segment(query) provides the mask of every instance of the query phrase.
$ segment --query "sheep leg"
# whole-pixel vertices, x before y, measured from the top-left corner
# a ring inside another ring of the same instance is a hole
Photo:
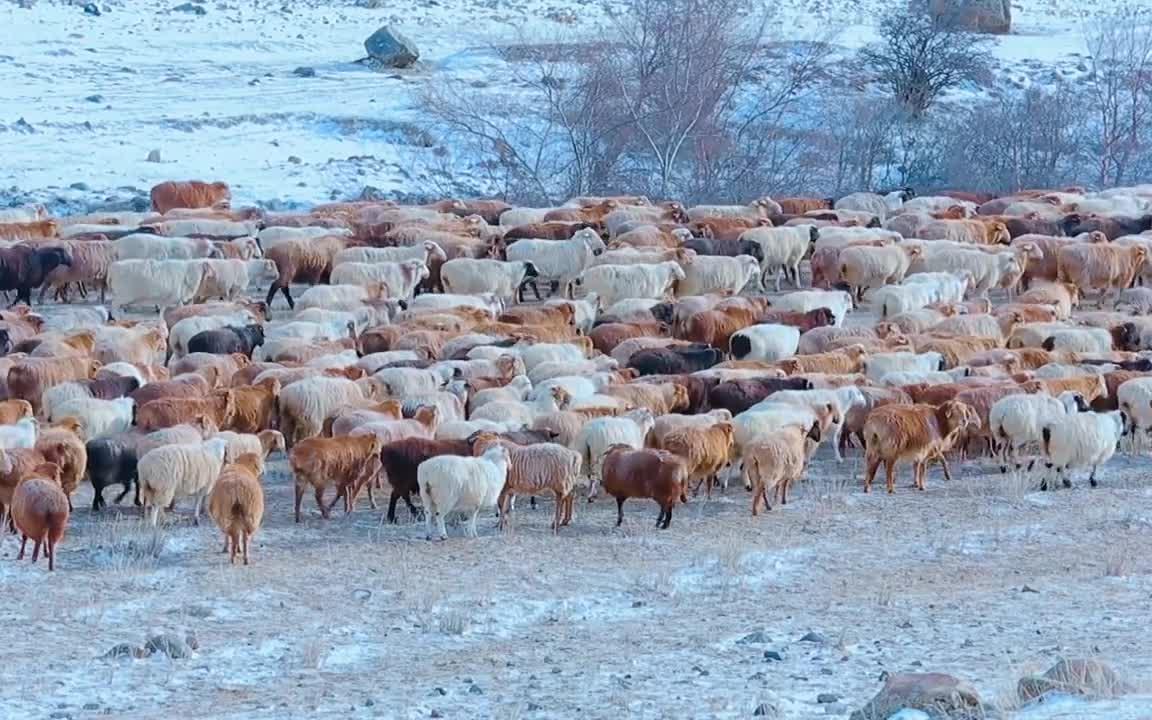
[[[242,553],[243,563],[245,566],[249,565],[249,544],[251,535],[246,532],[241,532],[242,548]]]
[[[25,553],[26,545],[28,538],[27,534],[22,534],[22,538],[19,552],[16,560],[23,560]]]
[[[497,505],[499,518],[498,525],[498,529],[505,530],[508,525],[508,521],[509,507],[511,503],[512,494],[507,486],[501,492],[497,501]]]
[[[326,505],[324,501],[324,494],[325,488],[322,486],[314,488],[314,493],[317,504],[321,512],[322,517],[327,520],[330,516],[330,511],[337,501],[340,500],[346,491],[346,486],[341,488],[337,493],[331,504]]]
[[[1089,478],[1089,482],[1090,486],[1094,488],[1098,487],[1098,482],[1096,478],[1096,474],[1098,466],[1093,464]]]
[[[367,485],[367,493],[370,505],[370,509],[374,510],[377,509],[377,504],[374,497],[373,487],[378,481],[378,477],[375,481],[370,481]]]
[[[944,452],[939,452],[936,456],[940,461],[946,482],[952,482],[952,477],[946,455]]]
[[[780,505],[787,505],[787,492],[791,481],[789,477],[784,477],[779,485],[780,493]]]
[[[98,512],[104,507],[104,501],[102,495],[103,488],[94,488],[93,500],[91,508],[93,512]]]
[[[570,525],[574,518],[574,508],[575,492],[571,490],[565,497],[565,509],[564,518],[562,525]]]
[[[55,542],[51,537],[47,537],[45,543],[45,553],[47,557],[49,571],[54,571],[55,549]]]
[[[204,495],[202,494],[196,497],[194,505],[194,526],[199,527],[201,508],[204,500]]]
[[[474,538],[478,537],[477,522],[480,509],[478,506],[473,511],[467,525],[467,530],[468,536]]]
[[[387,521],[392,524],[396,523],[396,504],[400,497],[400,493],[398,489],[393,488],[389,502],[389,506],[386,517]]]
[[[34,542],[34,547],[31,559],[31,561],[34,565],[38,560],[38,559],[43,539],[42,537],[37,537]]]
[[[621,497],[617,497],[618,515],[616,526],[617,527],[621,526],[624,518],[623,511],[623,506],[625,498]]]
[[[672,517],[672,513],[674,505],[674,500],[666,506],[663,511],[664,518],[663,525],[659,527],[663,529],[668,529],[670,525]]]
[[[232,537],[230,533],[225,533],[224,540],[224,545],[221,554],[228,553],[231,547]]]
[[[302,519],[301,510],[302,500],[304,493],[304,486],[298,482],[295,487],[295,498],[294,502],[295,520],[296,523],[300,523]]]
[[[864,482],[864,492],[869,493],[873,482],[881,461],[878,457],[868,456],[866,459],[867,464]]]
[[[754,518],[759,515],[759,507],[762,501],[767,505],[767,499],[765,494],[763,484],[759,483],[752,489],[753,493],[752,514]]]
[[[886,486],[888,494],[894,494],[895,488],[895,460],[885,460],[886,472]]]

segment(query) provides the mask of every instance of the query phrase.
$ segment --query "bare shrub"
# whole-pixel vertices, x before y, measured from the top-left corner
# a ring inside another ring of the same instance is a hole
[[[1117,186],[1147,175],[1152,169],[1152,26],[1146,14],[1136,7],[1128,7],[1111,16],[1100,18],[1091,24],[1085,42],[1091,57],[1092,81],[1090,88],[1092,102],[1088,105],[1094,109],[1096,128],[1090,139],[1090,147],[1095,158],[1097,182],[1102,186]]]

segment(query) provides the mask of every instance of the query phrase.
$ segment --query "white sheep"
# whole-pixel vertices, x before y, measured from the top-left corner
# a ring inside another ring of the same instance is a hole
[[[539,208],[515,207],[504,211],[499,217],[499,225],[502,227],[512,227],[524,225],[535,224],[544,222],[545,215],[557,208]]]
[[[200,218],[168,220],[146,226],[163,236],[174,237],[188,237],[193,236],[220,239],[229,239],[237,237],[256,235],[259,229],[259,223],[255,221],[237,221]]]
[[[433,523],[443,541],[447,536],[444,517],[449,513],[459,511],[471,513],[465,534],[477,537],[477,516],[481,510],[495,507],[506,482],[510,461],[508,449],[500,445],[494,445],[478,457],[438,456],[425,461],[417,467],[417,480],[425,515],[428,540],[432,540]]]
[[[175,323],[169,331],[169,345],[172,357],[179,358],[187,354],[188,344],[192,337],[201,332],[223,328],[229,326],[235,326],[239,327],[258,322],[257,318],[250,312],[246,311],[221,315],[201,315],[184,318]]]
[[[403,398],[408,395],[418,393],[433,392],[445,386],[455,373],[451,368],[437,370],[429,369],[401,367],[386,367],[373,374],[373,378],[383,382],[387,386],[389,395],[394,397]]]
[[[651,309],[665,301],[653,298],[629,298],[613,304],[604,311],[604,315],[621,322],[651,321],[653,317]]]
[[[464,258],[455,258],[443,264],[441,268],[441,276],[445,292],[469,294],[490,293],[507,301],[519,299],[524,281],[539,275],[531,262],[504,262],[499,260]]]
[[[451,421],[440,423],[437,427],[435,434],[435,440],[464,440],[481,431],[500,433],[510,432],[518,429],[503,423],[486,420],[470,420],[466,421]]]
[[[528,379],[533,383],[539,383],[553,378],[565,376],[593,375],[597,373],[615,370],[620,364],[614,359],[607,356],[598,356],[590,360],[582,360],[573,362],[563,361],[549,361],[537,364],[528,375]]]
[[[201,508],[204,501],[210,493],[223,466],[227,444],[226,439],[214,438],[198,444],[180,444],[166,445],[149,451],[139,459],[137,469],[139,493],[146,515],[153,526],[157,526],[161,511],[170,506],[180,497],[194,497],[194,523],[198,526]]]
[[[548,392],[543,393],[527,401],[493,400],[476,409],[468,419],[473,421],[482,420],[498,422],[517,430],[531,426],[538,415],[556,412],[567,408],[570,396],[558,388],[550,388]]]
[[[615,383],[618,379],[615,373],[598,373],[584,376],[562,376],[548,379],[534,385],[528,396],[528,401],[535,401],[551,393],[558,388],[564,390],[572,401],[593,397],[603,388]]]
[[[1019,455],[1022,450],[1030,446],[1039,446],[1042,440],[1042,428],[1059,421],[1068,414],[1087,411],[1088,407],[1082,395],[1074,392],[1063,392],[1057,397],[1041,394],[1020,394],[1007,396],[996,401],[989,410],[989,432],[993,440],[995,453],[1001,460],[1001,472],[1005,472],[1012,465],[1017,473],[1022,469]]]
[[[1097,487],[1096,472],[1099,466],[1112,458],[1119,443],[1126,433],[1122,414],[1119,410],[1105,413],[1091,412],[1068,414],[1056,421],[1043,427],[1041,433],[1047,469],[1053,472],[1055,479],[1059,479],[1064,487],[1071,487],[1071,479],[1063,474],[1077,468],[1091,467],[1089,482],[1092,487]],[[1041,490],[1047,490],[1049,478],[1046,474],[1041,483]]]
[[[346,262],[334,267],[331,273],[331,283],[338,285],[359,285],[367,287],[378,284],[386,286],[391,297],[407,299],[412,297],[416,288],[430,273],[429,269],[421,260],[412,259],[399,262]]]
[[[762,227],[746,230],[738,237],[742,241],[751,241],[760,246],[762,254],[761,266],[763,270],[762,285],[766,289],[769,272],[774,279],[775,291],[780,292],[780,271],[796,288],[800,287],[799,269],[802,260],[808,253],[818,235],[818,229],[812,225],[797,225],[782,227]]]
[[[959,272],[925,272],[910,274],[902,281],[902,285],[928,285],[934,289],[934,303],[962,303],[973,282],[972,274],[966,271]]]
[[[730,337],[730,345],[733,358],[738,359],[759,360],[772,362],[795,355],[801,334],[799,328],[790,325],[768,324],[758,324],[742,329]]]
[[[877,381],[879,385],[887,387],[900,387],[905,385],[922,384],[948,384],[954,382],[955,378],[947,371],[932,370],[934,371],[892,371],[883,373]]]
[[[879,318],[884,319],[920,310],[938,301],[938,290],[929,284],[908,283],[910,284],[885,286],[876,290],[872,296],[873,306],[879,310]]]
[[[48,420],[55,423],[66,417],[74,417],[79,421],[83,430],[83,437],[88,440],[128,431],[132,427],[135,410],[135,403],[133,399],[126,397],[109,400],[89,397],[77,398],[60,403],[53,408]]]
[[[782,211],[781,206],[770,198],[766,196],[746,205],[698,205],[687,209],[687,215],[690,221],[696,221],[714,218],[741,218],[755,220],[772,215],[779,215]]]
[[[734,257],[718,256],[697,256],[687,261],[683,267],[685,278],[675,287],[678,296],[696,296],[709,293],[726,292],[737,294],[760,274],[760,266],[756,258],[749,255],[739,255]]]
[[[355,382],[344,378],[318,376],[304,379],[284,387],[277,400],[280,418],[280,428],[289,447],[305,438],[319,435],[325,419],[339,408],[364,405],[365,394]]]
[[[582,299],[576,300],[552,298],[544,302],[544,306],[549,307],[564,304],[574,308],[574,325],[582,334],[587,335],[591,330],[601,310],[600,296],[594,292],[587,292]]]
[[[843,281],[847,283],[857,299],[862,300],[866,289],[877,288],[903,281],[913,260],[921,254],[921,248],[914,246],[901,246],[891,245],[878,247],[864,246],[854,246],[843,249],[839,256],[840,274]]]
[[[211,279],[212,269],[199,262],[183,260],[120,260],[112,263],[109,268],[108,285],[113,296],[115,307],[121,310],[130,306],[154,306],[158,308],[190,304],[204,281]]]
[[[245,260],[237,259],[207,259],[198,261],[211,269],[198,291],[196,301],[201,302],[215,298],[231,301],[244,296],[251,285],[256,284],[262,285],[278,276],[277,266],[273,261],[258,259]]]
[[[333,310],[353,310],[362,306],[366,303],[379,299],[385,290],[382,286],[376,285],[371,286],[351,285],[318,285],[305,290],[297,300],[296,310],[302,310],[313,308],[317,308]]]
[[[523,402],[532,388],[533,384],[529,378],[523,375],[517,375],[507,385],[500,387],[484,388],[474,393],[469,400],[469,412],[473,413],[477,409],[488,403],[497,401],[514,402]]]
[[[892,353],[876,353],[866,356],[864,360],[864,368],[865,374],[870,380],[877,381],[889,373],[896,372],[927,372],[944,370],[944,357],[939,352],[928,352],[919,354],[908,352],[894,352]]]
[[[35,418],[25,417],[10,425],[0,425],[0,450],[28,449],[35,447],[38,436],[38,425]]]
[[[559,290],[561,297],[570,297],[572,293],[572,285],[591,264],[593,257],[603,252],[605,246],[597,231],[586,228],[576,232],[571,239],[562,241],[526,239],[519,240],[507,247],[506,256],[509,261],[527,262],[534,266],[540,278],[559,282]]]
[[[534,368],[541,363],[550,361],[559,362],[576,362],[586,359],[585,349],[579,345],[568,343],[538,343],[530,345],[518,345],[504,350],[510,350],[521,356],[527,372],[531,373]]]
[[[1128,380],[1119,385],[1116,391],[1117,407],[1125,413],[1133,442],[1137,449],[1142,445],[1144,440],[1152,434],[1152,378],[1145,378],[1141,377]]]
[[[686,276],[681,266],[675,262],[664,262],[650,265],[607,265],[591,267],[584,272],[578,283],[587,291],[597,293],[603,304],[610,305],[621,300],[631,298],[664,298],[673,294],[677,282],[684,280]]]
[[[595,497],[601,476],[604,455],[611,446],[617,444],[624,444],[636,449],[644,448],[646,438],[654,427],[655,419],[652,413],[646,409],[637,409],[618,417],[602,417],[593,419],[584,425],[574,440],[572,448],[581,456],[584,471],[589,479],[589,498]]]
[[[1092,327],[1053,329],[1039,346],[1046,350],[1085,353],[1102,353],[1111,351],[1113,338],[1106,328]]]
[[[847,210],[867,212],[883,221],[890,212],[894,212],[899,209],[900,205],[895,205],[894,201],[887,200],[885,196],[868,192],[857,192],[845,196],[837,200],[832,207],[837,210]]]
[[[108,309],[102,306],[86,307],[77,307],[55,306],[52,313],[43,315],[43,331],[51,331],[83,330],[90,327],[104,325],[112,318]]]
[[[172,237],[164,237],[148,234],[130,234],[114,240],[117,260],[140,259],[163,260],[186,260],[204,258],[220,257],[221,253],[210,240],[202,238]]]
[[[785,311],[806,312],[823,307],[831,310],[835,318],[834,326],[838,327],[842,325],[848,313],[853,309],[854,305],[851,295],[845,291],[806,290],[789,293],[772,300],[772,310]]]
[[[505,311],[505,298],[493,292],[482,292],[473,294],[432,293],[420,295],[410,300],[408,310],[414,312],[419,311],[424,312],[450,309],[460,307],[475,308],[490,311],[495,317]]]
[[[863,392],[854,385],[833,389],[793,390],[785,390],[774,393],[765,401],[808,407],[814,410],[831,405],[837,410],[840,421],[832,424],[829,441],[832,445],[838,462],[844,461],[840,449],[840,439],[844,425],[843,420],[854,409],[866,406],[868,401]],[[748,412],[756,412],[759,404],[751,407]]]
[[[304,239],[310,239],[329,236],[352,237],[352,231],[345,228],[333,228],[312,226],[298,227],[273,226],[259,231],[257,238],[265,253],[277,245],[290,241]]]
[[[827,248],[842,248],[852,244],[871,244],[888,245],[900,243],[903,239],[900,233],[879,228],[826,226],[818,229],[818,234],[815,241],[814,250],[819,250]]]
[[[347,248],[338,252],[333,258],[333,267],[349,262],[370,263],[390,262],[395,264],[410,260],[418,260],[431,267],[433,261],[443,262],[447,260],[445,252],[440,245],[432,241],[425,241],[419,244],[410,246],[378,248],[374,247],[357,247]]]
[[[970,289],[985,297],[990,289],[1003,286],[1007,280],[1018,279],[1023,272],[1023,266],[1016,254],[1010,252],[998,253],[990,253],[975,249],[950,249],[921,255],[923,272],[936,272],[969,273],[971,277]],[[912,277],[918,271],[914,267]]]

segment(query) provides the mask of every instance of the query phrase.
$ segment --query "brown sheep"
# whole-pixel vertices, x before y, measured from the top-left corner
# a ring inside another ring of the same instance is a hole
[[[57,299],[69,303],[68,287],[69,283],[76,283],[82,297],[87,297],[87,288],[91,287],[100,291],[100,303],[106,302],[107,280],[109,267],[117,258],[115,243],[107,241],[76,241],[62,244],[73,260],[70,266],[59,266],[47,274],[41,287],[39,300],[42,305],[47,290],[52,289]]]
[[[861,344],[854,344],[837,351],[807,355],[799,355],[776,362],[775,366],[782,370],[789,376],[813,373],[842,374],[859,373],[863,372],[863,362],[867,355],[865,347]]]
[[[219,427],[228,427],[234,417],[236,409],[235,398],[236,390],[227,390],[209,397],[165,398],[151,401],[137,408],[135,422],[141,432],[149,432],[186,423],[201,417],[209,418]]]
[[[656,501],[660,507],[657,523],[657,528],[666,529],[670,526],[673,509],[677,502],[687,502],[687,492],[688,473],[684,461],[675,454],[664,450],[641,449],[637,450],[623,444],[618,444],[608,447],[603,460],[603,485],[605,493],[616,499],[618,511],[617,528],[623,523],[623,504],[627,498],[650,498]]]
[[[6,510],[10,510],[14,491],[22,478],[26,477],[36,466],[47,461],[42,453],[35,449],[16,449],[14,450],[0,450],[0,516],[4,515]]]
[[[784,197],[786,198],[773,198],[781,208],[781,213],[789,215],[801,215],[812,211],[832,209],[834,204],[834,199],[827,198]]]
[[[398,420],[404,419],[402,411],[402,404],[400,400],[393,398],[363,407],[343,407],[338,409],[324,420],[322,428],[322,435],[330,437],[336,434],[346,434],[356,427],[371,422]],[[334,434],[334,428],[338,422],[342,431]]]
[[[517,324],[575,326],[575,310],[572,305],[564,304],[563,305],[511,308],[497,318],[498,322]]]
[[[234,411],[229,421],[220,427],[237,432],[254,434],[277,426],[277,400],[281,387],[280,381],[274,377],[265,379],[254,385],[226,390],[218,390],[215,394],[232,393],[234,398]]]
[[[402,497],[414,517],[417,513],[417,509],[411,499],[412,494],[418,494],[417,468],[424,460],[441,455],[472,456],[471,444],[466,440],[434,440],[426,438],[410,437],[385,444],[379,453],[382,469],[381,475],[386,477],[392,489],[389,507],[386,517],[389,523],[396,523],[395,511],[397,502]]]
[[[895,467],[898,461],[906,460],[913,463],[915,486],[922,492],[925,488],[925,475],[928,462],[938,456],[946,466],[945,453],[962,433],[979,427],[979,420],[973,408],[955,401],[950,401],[938,406],[918,404],[908,405],[888,405],[875,409],[869,416],[864,427],[867,466],[864,484],[865,492],[870,492],[872,482],[882,461],[886,466],[887,480],[887,493],[895,493]]]
[[[1075,284],[1083,294],[1090,289],[1100,289],[1099,303],[1101,307],[1109,290],[1114,289],[1118,292],[1129,287],[1147,260],[1148,250],[1144,245],[1118,246],[1110,244],[1072,244],[1061,247],[1057,253],[1059,281]]]
[[[179,321],[190,317],[214,315],[232,315],[244,312],[250,313],[255,321],[262,322],[268,320],[268,308],[266,303],[257,301],[251,302],[239,301],[235,302],[213,302],[181,306],[168,308],[163,311],[163,319],[169,330]]]
[[[1108,396],[1108,389],[1104,377],[1099,375],[1083,376],[1037,380],[1032,380],[1022,384],[1021,389],[1029,394],[1044,393],[1056,397],[1065,392],[1078,393],[1090,404],[1099,398]]]
[[[788,488],[801,477],[807,465],[808,441],[819,443],[821,439],[820,423],[814,423],[808,431],[796,426],[787,426],[770,435],[758,438],[756,444],[744,449],[742,456],[745,488],[753,493],[752,515],[757,516],[762,501],[767,511],[772,509],[770,496],[779,498],[781,504],[786,504]]]
[[[150,196],[153,210],[162,214],[177,208],[226,208],[230,206],[231,194],[229,186],[225,182],[182,181],[168,181],[157,184],[151,189]]]
[[[727,352],[731,336],[740,331],[757,323],[762,311],[751,307],[730,306],[726,307],[718,306],[711,310],[695,313],[689,318],[681,338],[694,342],[706,344],[714,348]]]
[[[512,227],[504,235],[504,239],[509,242],[519,239],[567,240],[572,238],[579,230],[587,228],[595,228],[594,224],[587,222],[544,222]]]
[[[244,565],[249,565],[249,542],[261,525],[264,509],[264,495],[260,480],[263,462],[258,455],[248,453],[237,458],[235,462],[224,466],[213,488],[208,501],[208,512],[225,536],[224,552],[230,552],[230,562],[234,564],[239,553],[242,557]]]
[[[1039,283],[1017,297],[1015,303],[1021,305],[1035,304],[1055,307],[1057,319],[1066,319],[1071,316],[1073,308],[1078,307],[1081,294],[1080,288],[1073,283],[1057,282],[1055,283]]]
[[[345,248],[345,239],[334,235],[302,240],[290,240],[272,247],[265,256],[277,264],[278,276],[271,285],[265,297],[265,304],[270,308],[277,290],[281,291],[287,301],[290,308],[294,308],[295,302],[291,295],[290,288],[291,283],[305,283],[311,285],[328,282],[332,268],[334,255]]]
[[[86,443],[80,438],[81,426],[75,418],[67,418],[59,423],[41,430],[37,439],[35,448],[48,462],[56,464],[60,469],[60,484],[63,491],[68,498],[69,509],[72,510],[71,497],[85,476],[87,469],[87,456]]]
[[[211,390],[211,385],[201,374],[187,373],[175,377],[170,380],[150,383],[133,391],[129,395],[139,408],[152,401],[167,398],[197,398],[207,396]]]
[[[703,428],[693,427],[684,427],[670,432],[661,439],[662,448],[675,454],[683,459],[687,467],[688,482],[696,481],[695,493],[698,493],[701,482],[706,484],[706,497],[710,498],[712,485],[717,482],[720,471],[729,464],[733,448],[734,427],[730,422],[719,422]]]
[[[41,547],[44,546],[50,572],[54,569],[57,546],[63,538],[69,519],[69,502],[59,484],[60,468],[52,463],[42,463],[33,468],[29,476],[21,480],[13,494],[11,509],[12,522],[23,538],[16,560],[24,559],[26,542],[30,537],[34,539],[32,563],[37,561]]]
[[[0,401],[0,425],[7,425],[14,424],[21,419],[27,417],[33,417],[34,413],[31,404],[25,400],[16,399]]]
[[[35,413],[40,414],[42,393],[49,388],[64,382],[90,379],[100,366],[100,362],[84,357],[25,358],[16,362],[8,371],[7,380],[9,396],[14,398],[27,400],[31,405]]]
[[[806,312],[788,311],[771,311],[758,318],[757,323],[787,325],[799,328],[802,333],[817,327],[831,326],[835,324],[836,318],[832,311],[824,306]]]
[[[345,501],[345,512],[351,513],[360,489],[366,484],[370,487],[381,466],[379,455],[384,442],[374,434],[353,437],[325,438],[313,437],[302,440],[294,445],[289,455],[290,462],[295,478],[295,519],[296,523],[302,522],[301,505],[304,492],[309,485],[314,489],[317,504],[323,518],[327,519],[332,508],[342,497]],[[337,494],[329,505],[324,503],[324,492],[329,485],[336,485]]]
[[[651,384],[633,383],[624,385],[614,385],[603,388],[601,394],[621,400],[633,407],[643,407],[649,409],[655,416],[687,410],[690,402],[687,389],[679,384]]]
[[[580,472],[582,461],[579,454],[565,447],[552,443],[546,443],[524,446],[501,439],[493,433],[480,432],[469,438],[475,456],[479,456],[495,444],[503,445],[509,452],[509,466],[507,480],[498,500],[500,516],[499,526],[502,530],[507,527],[513,502],[516,494],[534,496],[550,491],[555,497],[555,511],[552,529],[557,533],[560,527],[570,524],[573,516],[574,491]]]
[[[251,363],[250,359],[241,353],[234,353],[230,355],[219,355],[208,353],[191,353],[178,360],[173,360],[169,367],[170,375],[174,377],[187,373],[196,373],[204,376],[212,388],[228,387],[234,374]]]

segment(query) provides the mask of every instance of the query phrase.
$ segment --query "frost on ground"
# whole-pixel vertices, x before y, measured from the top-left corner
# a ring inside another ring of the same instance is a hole
[[[0,543],[1,643],[11,663],[0,693],[6,716],[154,718],[162,706],[167,717],[262,718],[308,717],[495,718],[740,718],[766,703],[786,718],[845,717],[876,693],[882,672],[947,672],[966,679],[1009,718],[1146,718],[1152,695],[1093,702],[1067,698],[1017,710],[1011,700],[1018,678],[1045,670],[1061,657],[1101,657],[1142,690],[1152,668],[1146,619],[1152,567],[1152,491],[1145,484],[1144,462],[1120,457],[1106,469],[1101,487],[1037,494],[970,462],[950,485],[933,471],[926,494],[914,493],[903,473],[896,496],[860,493],[857,455],[839,465],[821,456],[789,505],[752,519],[743,489],[678,508],[670,531],[654,530],[656,507],[647,501],[628,501],[624,526],[616,531],[612,503],[580,505],[574,525],[553,537],[547,500],[534,512],[522,501],[510,534],[498,535],[489,516],[478,540],[465,540],[456,529],[445,544],[424,541],[424,527],[401,512],[401,525],[387,526],[364,503],[355,514],[322,521],[306,499],[307,521],[297,526],[291,520],[292,486],[282,458],[265,478],[270,504],[249,568],[228,566],[217,531],[208,524],[194,528],[184,507],[157,532],[143,526],[131,506],[92,515],[89,488],[82,489],[56,573],[13,560],[18,543],[9,535]],[[194,634],[200,647],[191,658],[104,659],[108,649],[165,633]]]
[[[416,99],[427,85],[447,78],[503,95],[518,91],[512,65],[521,54],[492,50],[527,43],[579,42],[604,36],[605,4],[546,0],[432,0],[416,3],[239,0],[203,5],[204,15],[175,11],[176,0],[108,0],[100,16],[84,14],[79,3],[39,0],[28,9],[8,0],[0,1],[0,26],[6,29],[0,55],[0,135],[4,140],[0,204],[33,200],[72,210],[139,199],[154,182],[176,178],[226,179],[233,187],[235,202],[283,207],[358,195],[366,185],[387,193],[420,194],[451,183],[456,192],[484,191],[483,180],[467,162],[453,162],[454,177],[443,176],[448,149],[425,129]],[[1014,4],[1014,34],[996,39],[997,64],[1002,78],[1019,85],[1084,72],[1082,21],[1116,6],[1121,0],[1078,2],[1027,0]],[[775,26],[789,29],[787,40],[828,37],[849,49],[873,39],[872,24],[890,0],[787,1],[776,4]],[[422,62],[414,69],[377,73],[353,62],[363,55],[363,40],[382,24],[395,24],[421,46]],[[313,68],[315,77],[297,76],[300,67]],[[148,162],[151,151],[159,150],[159,162]]]

